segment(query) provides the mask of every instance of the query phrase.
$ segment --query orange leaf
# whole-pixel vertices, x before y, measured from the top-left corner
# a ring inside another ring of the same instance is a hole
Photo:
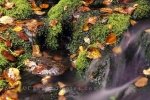
[[[103,3],[103,4],[108,6],[109,4],[110,6],[113,0],[104,0]]]
[[[106,13],[110,13],[110,14],[114,11],[110,8],[101,8],[100,11]]]
[[[54,19],[50,21],[49,25],[52,27],[56,26],[58,22],[58,20]]]
[[[82,7],[79,7],[78,11],[81,12],[85,12],[90,11],[90,8],[85,6],[80,6]]]
[[[146,86],[148,83],[148,78],[144,77],[139,78],[137,81],[136,81],[134,85],[137,87],[141,88],[142,87]]]
[[[26,34],[22,32],[18,32],[18,34],[17,34],[22,40],[27,41],[29,40],[27,35]]]
[[[116,43],[117,39],[117,36],[113,33],[112,33],[107,36],[105,41],[107,45],[110,45]]]
[[[40,8],[45,9],[47,9],[49,6],[49,4],[40,4]]]
[[[94,0],[84,0],[83,3],[85,6],[88,6],[94,2]]]
[[[86,23],[93,24],[95,24],[97,20],[97,17],[95,16],[93,17],[89,17]]]

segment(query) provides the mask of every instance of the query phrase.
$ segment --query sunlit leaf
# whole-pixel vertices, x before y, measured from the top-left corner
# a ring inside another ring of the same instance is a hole
[[[88,48],[87,53],[87,57],[91,59],[96,59],[101,57],[101,53],[100,52],[97,48],[91,47],[92,48]]]
[[[2,16],[0,19],[0,23],[5,24],[13,24],[14,20],[12,17],[6,16]]]
[[[24,53],[25,51],[22,49],[17,49],[19,50],[15,50],[13,53],[13,55],[17,57]]]
[[[109,4],[110,6],[113,0],[103,0],[103,4],[108,6]]]
[[[144,69],[143,72],[144,75],[149,76],[150,74],[150,68],[146,69]]]
[[[42,56],[39,45],[32,45],[32,56],[37,57],[41,57]]]
[[[15,26],[13,29],[13,31],[18,32],[19,32],[23,29],[22,28],[21,26]]]
[[[144,77],[139,77],[141,78],[137,79],[134,85],[139,88],[145,87],[148,83],[148,78]]]
[[[117,39],[116,35],[113,33],[112,33],[107,36],[105,41],[107,45],[111,45],[115,43],[116,43]]]
[[[84,37],[84,42],[88,44],[90,44],[90,38],[86,37]]]

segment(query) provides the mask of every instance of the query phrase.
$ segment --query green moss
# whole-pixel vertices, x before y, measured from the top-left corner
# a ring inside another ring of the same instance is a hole
[[[0,43],[0,68],[3,69],[8,62],[8,61],[2,56],[1,51],[6,49],[5,45],[2,43]]]
[[[134,17],[132,18],[139,19],[140,19],[144,17],[148,17],[150,14],[150,2],[147,0],[138,0],[134,3],[138,4],[138,5],[132,16]]]
[[[56,49],[58,46],[57,38],[60,33],[62,33],[62,28],[63,28],[62,24],[64,20],[68,20],[67,17],[68,19],[78,5],[80,4],[80,0],[61,0],[53,7],[52,7],[48,13],[48,22],[49,22],[53,20],[57,20],[58,22],[56,26],[52,27],[49,28],[49,33],[48,31],[46,42],[48,47],[50,47]],[[66,7],[66,10],[63,9]]]
[[[2,89],[6,88],[8,84],[7,83],[5,80],[0,80],[0,89]]]
[[[23,19],[29,17],[31,14],[32,9],[31,8],[27,0],[11,0],[10,2],[16,3],[15,4],[15,5],[12,9],[8,10],[1,6],[0,7],[0,12],[3,12],[4,14],[5,15],[13,17],[20,19]],[[2,0],[1,0],[0,3],[4,1]]]
[[[128,28],[130,24],[129,19],[130,21],[130,15],[119,14],[115,14],[115,13],[111,15],[110,15],[108,19],[108,24],[112,25],[112,32],[113,32],[119,36]]]
[[[76,63],[76,67],[79,72],[83,72],[84,71],[87,66],[88,68],[89,62],[86,56],[87,56],[87,52],[85,51],[82,52],[80,52],[78,57],[77,58]]]

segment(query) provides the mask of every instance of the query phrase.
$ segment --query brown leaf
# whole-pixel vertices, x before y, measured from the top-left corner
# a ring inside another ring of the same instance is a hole
[[[79,7],[78,11],[81,12],[86,12],[92,10],[90,8],[85,6],[80,6],[82,7]]]
[[[95,24],[97,20],[97,17],[95,16],[91,17],[89,17],[87,21],[86,22],[86,23],[91,24]]]
[[[53,27],[57,25],[58,21],[59,20],[54,19],[49,22],[50,27]]]
[[[12,44],[10,40],[6,40],[5,43],[5,44],[7,47],[11,47],[12,45]]]
[[[4,50],[1,52],[4,57],[8,60],[11,61],[15,61],[16,59],[12,54],[5,50]]]
[[[43,9],[45,9],[49,8],[49,4],[40,4],[40,6],[39,7]]]
[[[117,7],[119,8],[114,8],[114,11],[124,14],[128,14],[128,12],[122,7]]]
[[[14,51],[14,55],[17,57],[26,52],[22,49],[19,49]]]
[[[28,36],[23,32],[18,32],[17,34],[22,40],[27,41],[29,40]]]
[[[83,3],[85,6],[88,6],[94,2],[94,0],[84,0]]]
[[[41,57],[42,56],[39,45],[32,45],[32,56],[37,57]]]
[[[126,12],[131,15],[136,8],[134,7],[128,7],[125,9],[125,13]]]
[[[109,14],[113,13],[113,10],[110,8],[101,8],[100,11],[106,13],[111,13]]]
[[[10,25],[0,25],[0,32],[3,32],[7,30],[9,26]]]
[[[115,43],[116,43],[117,39],[117,38],[116,34],[112,33],[107,36],[105,41],[107,45],[111,45]]]
[[[144,77],[142,77],[138,79],[137,80],[134,84],[136,87],[141,88],[147,85],[148,83],[148,78]]]
[[[111,5],[111,4],[113,0],[103,0],[103,4],[107,6]]]

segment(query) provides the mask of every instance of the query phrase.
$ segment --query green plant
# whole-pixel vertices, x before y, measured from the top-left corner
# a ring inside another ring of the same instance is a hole
[[[136,19],[140,19],[144,17],[148,17],[150,14],[150,8],[149,4],[150,6],[150,1],[146,0],[138,0],[134,3],[138,4],[138,5],[133,14],[132,17]]]
[[[113,13],[115,14],[111,14],[108,19],[108,24],[112,25],[112,32],[113,32],[119,36],[126,30],[128,29],[126,28],[128,28],[130,24],[129,19],[130,21],[130,15],[128,15]]]
[[[29,17],[31,14],[32,10],[27,0],[11,0],[9,1],[15,3],[15,6],[11,9],[7,9],[1,6],[0,7],[0,12],[4,13],[4,15],[5,15],[17,18],[18,19],[23,19]],[[0,3],[1,3],[5,0],[1,0]]]

